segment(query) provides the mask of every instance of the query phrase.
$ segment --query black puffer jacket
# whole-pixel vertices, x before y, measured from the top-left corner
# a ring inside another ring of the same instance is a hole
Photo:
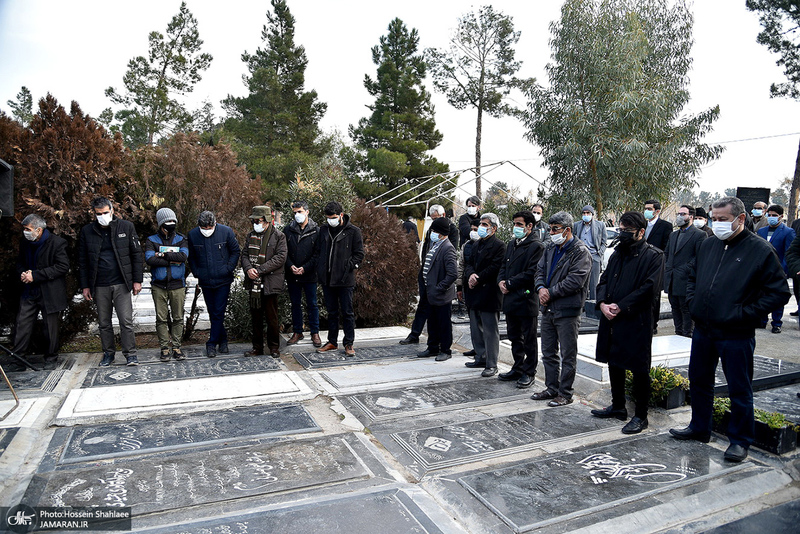
[[[143,256],[141,246],[133,224],[128,221],[114,217],[109,226],[113,251],[128,291],[132,290],[133,283],[143,283]],[[79,254],[78,261],[80,288],[89,288],[94,295],[102,242],[101,228],[96,221],[82,227],[79,238]]]
[[[769,313],[784,306],[791,296],[783,269],[773,248],[768,242],[745,229],[729,241],[724,241],[717,238],[709,238],[703,241],[690,271],[687,286],[687,300],[692,318],[703,333],[715,339],[747,339],[755,336],[755,329]]]
[[[319,226],[309,218],[306,228],[302,229],[296,221],[292,221],[283,231],[286,237],[288,252],[285,268],[287,280],[296,283],[312,283],[317,281],[317,266],[319,254],[318,241],[321,234]],[[302,275],[294,275],[291,266],[305,269]]]
[[[363,241],[361,231],[358,227],[350,224],[348,215],[344,215],[344,220],[340,231],[332,235],[328,225],[322,226],[320,230],[318,263],[317,268],[318,280],[321,284],[333,287],[355,287],[355,271],[364,259]]]

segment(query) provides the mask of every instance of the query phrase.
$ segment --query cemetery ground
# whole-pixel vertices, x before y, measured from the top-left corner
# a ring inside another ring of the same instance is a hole
[[[541,364],[533,387],[524,390],[466,367],[460,351],[444,363],[415,357],[425,344],[399,345],[409,329],[401,327],[356,330],[355,358],[346,358],[343,352],[316,354],[308,336],[297,345],[281,348],[281,358],[242,356],[247,344],[231,344],[229,353],[210,360],[203,352],[203,332],[186,348],[187,361],[160,363],[158,347],[139,349],[139,367],[126,367],[120,353],[111,368],[99,368],[99,352],[63,353],[63,361],[55,371],[8,373],[22,404],[0,423],[0,507],[131,507],[133,531],[159,533],[330,532],[540,532],[796,532],[800,511],[800,455],[795,450],[777,456],[754,446],[742,464],[724,462],[722,455],[729,441],[716,432],[708,444],[670,439],[667,429],[688,424],[691,408],[650,409],[650,427],[639,435],[624,436],[621,421],[592,418],[589,411],[611,402],[604,366],[592,362],[592,320],[586,317],[580,344],[581,357],[574,404],[553,409],[528,397],[544,387]],[[800,424],[800,335],[792,301],[786,308],[783,333],[757,330],[756,405],[783,413]],[[671,319],[662,319],[654,343],[653,362],[680,369],[687,364],[689,340],[672,335]],[[454,313],[456,349],[470,349],[468,325]],[[15,404],[6,384],[0,385],[0,415]],[[510,369],[510,345],[502,341],[500,372]],[[140,344],[149,345],[147,334],[140,334]]]

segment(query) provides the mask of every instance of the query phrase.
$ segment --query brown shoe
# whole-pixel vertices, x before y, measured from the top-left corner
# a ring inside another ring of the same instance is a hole
[[[573,402],[572,398],[565,398],[561,396],[557,396],[547,403],[549,407],[555,407],[564,406],[572,403]]]
[[[247,351],[243,355],[248,357],[255,356],[260,356],[264,355],[264,354],[263,350],[254,349]]]
[[[345,348],[345,355],[348,356],[352,357],[355,356],[355,352],[352,345],[346,345]]]
[[[304,339],[304,335],[301,333],[294,333],[291,337],[287,342],[287,345],[291,345],[295,344],[300,340]]]
[[[311,336],[312,343],[314,347],[321,347],[322,343],[320,337],[318,333],[312,333]]]
[[[323,346],[316,351],[316,352],[321,353],[327,352],[332,350],[336,350],[338,349],[338,345],[328,342]]]

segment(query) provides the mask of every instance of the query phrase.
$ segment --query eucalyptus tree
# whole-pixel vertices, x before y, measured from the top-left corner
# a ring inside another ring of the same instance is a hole
[[[648,198],[669,199],[678,191],[692,187],[703,164],[720,157],[722,147],[705,144],[703,140],[720,114],[718,105],[692,116],[683,111],[690,98],[688,73],[692,63],[691,52],[693,18],[684,0],[565,0],[559,20],[552,24],[552,62],[547,65],[549,87],[535,86],[530,91],[526,122],[528,129],[527,138],[538,145],[549,172],[550,204],[575,210],[587,203],[593,203],[598,212],[638,207]]]

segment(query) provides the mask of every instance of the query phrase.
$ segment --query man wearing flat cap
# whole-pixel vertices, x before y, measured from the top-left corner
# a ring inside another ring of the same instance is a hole
[[[451,224],[444,216],[434,220],[430,229],[430,246],[424,258],[418,277],[420,292],[420,299],[426,300],[429,306],[428,329],[428,345],[426,350],[417,354],[418,358],[435,356],[436,361],[445,361],[451,357],[452,334],[451,311],[451,304],[456,295],[455,282],[458,275],[457,255],[456,250],[449,238]]]
[[[273,359],[280,357],[279,319],[278,314],[278,295],[283,289],[285,272],[284,267],[287,256],[286,234],[276,230],[273,223],[272,212],[270,206],[255,206],[250,217],[254,229],[248,234],[241,259],[241,264],[245,275],[244,286],[250,293],[250,308],[253,326],[253,348],[245,353],[246,356],[259,356],[264,354],[264,318],[267,322],[267,347]]]
[[[605,226],[601,221],[597,220],[594,208],[590,205],[587,205],[582,208],[582,221],[575,222],[573,226],[573,235],[583,241],[589,250],[592,260],[592,268],[589,280],[589,289],[588,300],[596,300],[596,289],[602,269],[602,262],[606,249],[606,241]]]

